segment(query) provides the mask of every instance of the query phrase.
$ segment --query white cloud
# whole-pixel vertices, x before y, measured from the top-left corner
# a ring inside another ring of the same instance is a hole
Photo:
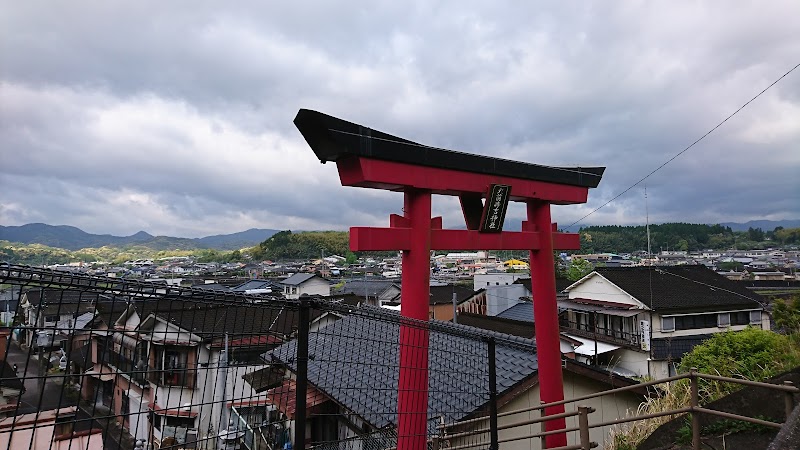
[[[311,108],[427,144],[541,164],[608,166],[606,176],[587,204],[555,208],[554,218],[565,226],[604,203],[691,143],[793,65],[800,51],[794,19],[800,15],[800,3],[792,1],[728,3],[714,0],[689,3],[539,4],[460,2],[457,6],[412,2],[282,4],[243,2],[222,6],[209,2],[112,4],[87,0],[79,3],[6,2],[0,21],[0,221],[9,226],[35,221],[75,225],[93,232],[175,234],[190,236],[236,232],[251,227],[304,229],[345,228],[352,225],[382,225],[403,206],[401,194],[340,187],[334,165],[321,166],[291,122],[298,108]],[[799,191],[800,87],[797,71],[702,142],[648,180],[651,216],[656,221],[705,221],[800,217],[797,196],[774,194]],[[642,185],[586,219],[585,223],[643,223],[645,214]],[[447,225],[460,226],[463,221],[455,199],[435,202]],[[509,220],[521,220],[522,212],[515,210]]]

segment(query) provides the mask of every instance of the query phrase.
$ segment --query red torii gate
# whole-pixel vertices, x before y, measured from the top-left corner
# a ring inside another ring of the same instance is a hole
[[[336,161],[342,185],[404,192],[404,216],[390,215],[390,228],[353,227],[349,230],[351,251],[379,251],[402,250],[402,269],[401,316],[408,319],[428,321],[430,250],[529,250],[541,398],[542,402],[556,402],[564,398],[556,298],[553,249],[579,249],[579,235],[570,233],[559,233],[551,222],[550,204],[578,204],[587,202],[588,190],[598,185],[605,168],[562,168],[537,165],[433,148],[314,111],[301,109],[293,121],[321,162]],[[400,371],[398,385],[398,449],[426,449],[426,427],[428,403],[428,332],[422,327],[400,324]],[[467,230],[442,229],[442,217],[431,218],[431,194],[459,196]],[[520,232],[501,231],[506,205],[508,200],[527,203],[527,217]],[[566,433],[547,435],[546,447],[566,446]],[[547,431],[566,428],[564,418],[546,422]],[[564,412],[564,405],[547,408],[546,415]]]

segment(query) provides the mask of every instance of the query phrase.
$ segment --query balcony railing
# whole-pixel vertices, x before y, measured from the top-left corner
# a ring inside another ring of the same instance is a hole
[[[580,336],[614,344],[632,347],[640,347],[640,337],[638,333],[632,333],[617,329],[613,329],[600,326],[594,326],[591,324],[561,320],[559,324],[562,331]]]
[[[105,349],[101,351],[99,348],[101,362],[106,364],[115,368],[124,374],[128,375],[134,381],[140,384],[144,384],[147,383],[147,365],[140,363],[138,364],[132,360],[116,352]]]

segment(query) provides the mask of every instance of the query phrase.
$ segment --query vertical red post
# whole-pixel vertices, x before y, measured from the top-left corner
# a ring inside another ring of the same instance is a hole
[[[408,220],[411,230],[410,250],[403,251],[402,264],[401,314],[403,318],[414,320],[401,321],[400,332],[400,363],[398,387],[398,450],[414,450],[426,448],[428,396],[428,330],[424,323],[428,320],[430,272],[430,249],[431,195],[430,191],[405,188],[404,215]]]
[[[540,393],[541,400],[546,403],[559,401],[564,399],[563,381],[561,367],[560,341],[556,298],[555,275],[553,252],[552,229],[549,203],[530,200],[527,204],[528,226],[533,226],[541,235],[539,249],[530,251],[530,263],[535,324],[535,338],[537,347]],[[567,446],[566,433],[561,433],[546,436],[547,448]],[[547,431],[567,428],[563,418],[546,422]],[[564,413],[564,405],[546,408],[545,415]]]

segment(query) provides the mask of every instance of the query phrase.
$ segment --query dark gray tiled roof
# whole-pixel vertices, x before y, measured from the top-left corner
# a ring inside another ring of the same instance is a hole
[[[764,299],[740,284],[730,280],[701,265],[685,265],[681,266],[611,268],[597,268],[595,271],[626,292],[656,311],[667,311],[671,310],[692,311],[712,310],[722,307],[751,308],[761,308]]]
[[[316,276],[316,274],[310,273],[296,273],[285,279],[281,281],[281,284],[288,285],[298,285]]]
[[[96,301],[102,296],[94,292],[88,291],[60,289],[45,289],[43,296],[42,294],[43,290],[38,288],[25,291],[28,301],[31,305],[48,304],[68,304],[91,303]],[[42,295],[45,300],[42,301]]]
[[[393,285],[396,281],[381,279],[383,280],[349,280],[337,291],[342,294],[351,293],[362,296],[366,295],[373,296],[380,294]]]
[[[231,290],[237,292],[244,292],[248,290],[263,289],[274,289],[281,290],[280,284],[269,280],[263,280],[253,279],[232,288]]]
[[[378,428],[396,424],[399,353],[399,324],[397,315],[386,313],[383,320],[364,316],[356,313],[331,324],[309,337],[309,382],[332,398]],[[538,362],[533,341],[460,325],[449,325],[450,329],[469,332],[472,337],[455,336],[435,329],[432,324],[429,341],[429,417],[444,415],[448,421],[461,419],[488,402],[488,370],[487,345],[479,336],[493,336],[497,338],[497,386],[500,394],[537,372]],[[292,341],[263,356],[269,362],[273,356],[295,370],[296,341]]]
[[[459,324],[508,334],[521,337],[530,338],[534,338],[534,323],[527,321],[521,321],[495,316],[489,316],[465,312],[460,312],[457,318]]]
[[[497,315],[498,318],[508,319],[525,322],[534,322],[534,315],[532,303],[518,303]]]
[[[231,289],[227,286],[221,284],[215,283],[210,283],[206,284],[197,284],[190,287],[195,289],[199,289],[211,291],[230,291]]]
[[[455,291],[457,304],[464,302],[472,296],[475,292],[470,288],[466,288],[462,286],[446,285],[442,286],[430,286],[430,298],[429,305],[448,304],[452,303],[453,294]]]

